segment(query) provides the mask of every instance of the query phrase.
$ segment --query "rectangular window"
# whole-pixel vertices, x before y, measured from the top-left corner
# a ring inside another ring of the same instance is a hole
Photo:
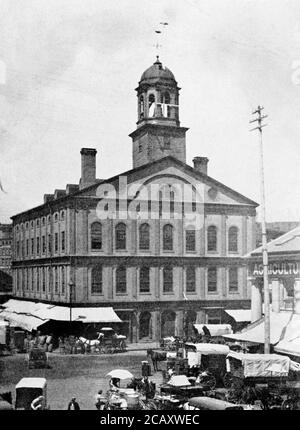
[[[163,292],[167,293],[172,292],[173,292],[173,269],[171,268],[164,268],[163,271]]]
[[[229,292],[237,292],[238,290],[238,269],[236,268],[230,268],[229,271]]]
[[[186,251],[195,251],[196,247],[196,243],[195,230],[187,230],[186,233]]]
[[[61,272],[61,293],[64,294],[65,294],[65,267],[62,267]]]
[[[42,291],[45,292],[46,292],[46,275],[45,268],[42,268]]]
[[[40,270],[41,269],[37,268],[36,279],[36,291],[39,292],[40,288]]]
[[[31,275],[31,290],[34,291],[34,272],[32,267],[30,271]]]
[[[36,251],[39,256],[40,250],[40,239],[38,236],[36,239]]]
[[[196,290],[196,272],[194,267],[188,267],[186,270],[186,291],[189,292],[195,292]]]
[[[91,293],[94,294],[102,294],[102,267],[97,267],[92,270],[92,280]]]
[[[18,240],[16,243],[16,254],[18,258],[20,255],[20,244]]]
[[[140,278],[139,282],[140,286],[140,292],[142,292],[146,293],[150,292],[150,268],[148,267],[142,267],[140,270]]]
[[[48,252],[51,253],[51,248],[52,250],[51,243],[51,234],[48,234]]]
[[[54,246],[55,250],[55,253],[59,252],[58,251],[58,233],[55,233],[55,248]]]
[[[29,276],[28,269],[25,269],[25,287],[28,292],[29,286]]]
[[[217,290],[217,268],[213,267],[209,268],[208,269],[208,292],[216,292]]]
[[[61,251],[64,252],[65,250],[65,233],[63,230],[61,233]]]
[[[29,239],[26,239],[26,256],[30,255],[29,254]]]
[[[42,252],[43,254],[46,253],[46,238],[44,234],[42,237]]]
[[[116,276],[116,293],[121,294],[125,294],[127,289],[126,269],[125,267],[121,267],[117,269]]]
[[[32,238],[31,241],[31,254],[33,257],[34,253],[34,238]]]
[[[58,273],[58,267],[55,267],[54,270],[54,290],[56,294],[58,293],[59,289]]]

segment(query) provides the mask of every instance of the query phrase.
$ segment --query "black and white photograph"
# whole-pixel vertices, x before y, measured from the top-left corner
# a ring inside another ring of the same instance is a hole
[[[30,417],[60,411],[92,411],[98,423],[134,427],[138,422],[146,424],[200,424],[202,410],[255,411],[300,410],[300,1],[289,0],[0,0],[0,411],[30,410]]]

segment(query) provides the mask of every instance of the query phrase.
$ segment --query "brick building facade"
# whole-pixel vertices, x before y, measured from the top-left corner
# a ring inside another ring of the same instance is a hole
[[[138,103],[138,117],[137,128],[131,135],[133,142],[133,169],[104,181],[96,179],[96,149],[86,148],[81,149],[81,177],[79,185],[70,184],[63,190],[57,190],[51,195],[45,195],[42,205],[12,217],[14,245],[13,266],[14,296],[59,304],[74,303],[78,305],[112,306],[124,323],[124,329],[129,339],[135,341],[145,338],[158,339],[163,336],[186,333],[194,322],[221,322],[223,308],[250,308],[250,293],[247,282],[247,269],[242,256],[255,248],[255,229],[256,203],[208,176],[208,158],[195,156],[193,167],[186,165],[185,129],[179,125],[179,90],[173,74],[158,60],[143,74],[137,89]],[[192,192],[183,200],[177,197],[185,187]],[[189,220],[197,218],[196,224]]]

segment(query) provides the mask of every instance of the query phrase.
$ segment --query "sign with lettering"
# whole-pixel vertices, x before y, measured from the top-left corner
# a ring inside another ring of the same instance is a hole
[[[270,263],[268,266],[268,274],[272,276],[278,276],[282,277],[287,276],[292,276],[299,275],[300,277],[300,264],[297,262],[279,262],[277,263]],[[252,275],[255,276],[263,276],[263,264],[255,264],[252,271]]]

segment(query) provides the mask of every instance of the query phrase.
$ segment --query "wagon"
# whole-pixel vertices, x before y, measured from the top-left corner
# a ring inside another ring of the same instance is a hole
[[[28,368],[30,369],[35,368],[48,368],[49,366],[48,361],[48,357],[47,353],[43,350],[39,348],[32,348],[27,355]]]
[[[290,406],[294,401],[295,395],[292,394],[297,391],[298,385],[289,381],[292,371],[300,372],[300,368],[299,364],[292,361],[289,357],[275,354],[247,354],[230,352],[227,357],[227,370],[226,379],[228,388],[231,388],[236,399],[244,396],[247,391],[252,392],[252,396],[262,401],[265,410],[271,407],[280,409],[284,401],[287,400],[286,405]]]
[[[100,348],[101,352],[106,353],[111,353],[122,352],[126,351],[126,336],[117,334],[113,328],[108,327],[104,327],[100,330],[98,338],[100,341]]]
[[[232,382],[235,381],[239,381],[241,385],[247,384],[249,385],[262,384],[266,383],[269,384],[286,384],[289,376],[290,366],[291,361],[289,357],[275,354],[248,354],[238,353],[231,351],[228,355],[226,360],[227,364],[227,372],[228,382],[230,377]]]
[[[44,404],[43,409],[47,409],[47,383],[45,378],[22,378],[16,386],[16,391],[15,410],[31,410],[31,404],[33,400],[42,395],[44,399]]]
[[[189,376],[196,376],[200,384],[207,386],[211,389],[214,389],[218,383],[222,383],[226,386],[226,358],[230,351],[227,345],[208,343],[199,343],[195,344],[191,343],[185,343],[185,353],[187,357],[189,366]]]
[[[173,375],[170,380],[165,384],[160,385],[160,394],[164,396],[170,396],[174,403],[174,399],[181,402],[187,401],[189,398],[202,395],[205,391],[205,387],[200,385],[196,386],[191,384],[191,383],[186,375]]]

